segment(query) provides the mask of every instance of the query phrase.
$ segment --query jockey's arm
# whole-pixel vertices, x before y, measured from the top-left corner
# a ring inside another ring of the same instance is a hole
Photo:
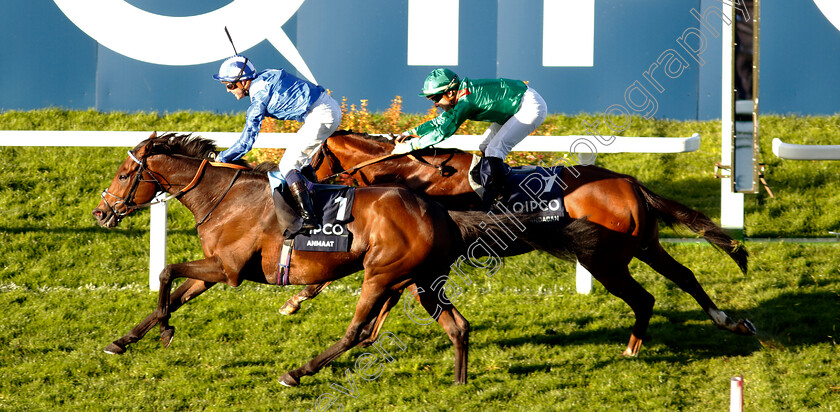
[[[246,123],[242,133],[237,141],[229,148],[218,155],[216,159],[220,162],[230,163],[239,159],[251,150],[260,130],[262,122],[265,116],[266,106],[264,101],[257,100],[252,103],[247,112]]]
[[[453,135],[464,121],[468,119],[471,113],[471,106],[466,104],[457,104],[454,108],[441,114],[441,115],[414,128],[404,133],[407,134],[420,136],[420,139],[413,139],[408,141],[413,150],[420,149],[434,145]]]

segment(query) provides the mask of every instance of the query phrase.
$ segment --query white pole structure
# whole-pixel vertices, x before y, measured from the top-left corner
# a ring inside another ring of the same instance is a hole
[[[734,65],[733,28],[735,24],[734,6],[724,4],[722,8],[724,17],[722,24],[721,86],[721,165],[732,170],[732,138],[734,131],[733,109],[734,105],[734,76],[733,69]],[[744,193],[733,193],[732,182],[732,175],[721,178],[721,227],[730,232],[743,233],[744,225]]]
[[[0,131],[0,146],[93,147],[132,147],[149,136],[152,132],[102,131]],[[693,152],[699,149],[702,137],[696,133],[689,137],[621,137],[608,146],[598,145],[598,153],[680,153]],[[151,290],[159,290],[159,275],[166,263],[167,209],[165,202],[151,206],[149,285]],[[591,143],[591,136],[575,135],[565,136],[529,136],[517,145],[516,151],[567,152],[572,149],[590,149],[589,145],[575,143],[585,140]],[[484,137],[479,135],[455,135],[443,142],[437,147],[470,150],[477,147]],[[287,144],[295,135],[294,133],[261,133],[261,138],[255,143],[254,148],[285,148]],[[233,132],[194,132],[195,135],[214,140],[219,147],[228,147],[236,141],[240,134]],[[593,284],[591,274],[577,262],[576,267],[576,288],[579,293],[590,293]]]
[[[743,412],[744,399],[743,396],[743,375],[731,378],[730,385],[730,412]]]
[[[157,291],[160,285],[159,280],[159,276],[166,263],[167,251],[167,232],[168,228],[167,221],[167,202],[161,202],[152,205],[150,208],[150,245],[149,286],[150,290]],[[161,192],[155,199],[155,201],[160,201],[164,199],[166,194]]]
[[[593,284],[593,278],[590,272],[581,265],[579,261],[576,261],[576,291],[581,294],[588,294],[591,292]]]
[[[818,145],[796,144],[786,143],[777,137],[772,140],[772,151],[778,157],[782,159],[793,160],[840,160],[840,145]]]

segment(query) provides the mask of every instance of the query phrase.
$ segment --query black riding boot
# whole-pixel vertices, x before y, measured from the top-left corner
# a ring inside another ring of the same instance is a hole
[[[300,172],[303,176],[305,178],[311,182],[316,183],[318,183],[318,180],[317,175],[314,169],[311,165],[306,165],[306,166],[301,167]]]
[[[295,205],[299,214],[303,221],[302,229],[307,231],[317,228],[318,224],[313,208],[311,198],[305,181],[298,181],[289,185],[290,192],[295,201]]]
[[[493,157],[485,157],[490,173],[489,180],[486,188],[490,190],[494,200],[502,200],[508,196],[508,193],[506,185],[506,176],[508,171],[508,167],[501,158]]]

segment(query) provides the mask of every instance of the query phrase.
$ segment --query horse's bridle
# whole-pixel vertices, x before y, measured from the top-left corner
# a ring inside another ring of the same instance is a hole
[[[203,219],[196,224],[196,227],[204,223],[212,212],[228,192],[242,171],[248,167],[233,164],[212,162],[207,159],[203,159],[195,175],[191,181],[177,192],[162,199],[137,205],[134,201],[134,197],[141,182],[153,182],[159,190],[155,192],[168,191],[175,185],[170,184],[162,175],[148,169],[145,156],[141,161],[129,149],[128,154],[129,158],[139,165],[133,182],[125,198],[121,197],[109,192],[108,188],[104,189],[101,195],[103,201],[113,214],[118,222],[119,222],[132,211],[160,203],[164,203],[174,198],[179,197],[196,186],[205,169],[208,164],[236,169],[238,169],[227,189]],[[112,204],[106,199],[106,195],[113,197],[117,200]],[[146,172],[151,178],[151,180],[143,180],[142,176]],[[124,211],[119,211],[116,209],[122,203],[125,207]],[[159,176],[162,180],[157,180]]]
[[[132,184],[128,192],[124,198],[116,195],[108,191],[108,188],[104,189],[101,195],[102,200],[114,215],[119,223],[126,215],[133,211],[153,204],[158,202],[152,202],[138,205],[134,201],[134,197],[138,188],[140,183],[143,181],[142,176],[144,173],[148,173],[152,180],[144,180],[148,182],[154,182],[158,187],[163,188],[161,182],[156,178],[154,173],[147,168],[145,158],[141,161],[129,150],[127,153],[130,158],[140,166],[135,175]],[[107,199],[106,195],[110,196],[116,200],[112,205]],[[117,209],[121,203],[125,208],[121,211]]]

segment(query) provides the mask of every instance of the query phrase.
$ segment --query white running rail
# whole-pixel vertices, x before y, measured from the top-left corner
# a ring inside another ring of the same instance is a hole
[[[625,137],[607,138],[608,144],[603,144],[604,138],[585,135],[555,136],[529,136],[516,146],[516,151],[596,153],[679,153],[692,152],[699,149],[701,141],[700,134],[696,133],[689,137]],[[86,147],[127,147],[132,148],[151,135],[152,131],[0,131],[0,146]],[[165,203],[159,203],[151,207],[150,220],[150,248],[149,285],[151,290],[159,290],[159,275],[166,263],[167,212]],[[261,133],[254,146],[256,148],[285,148],[290,139],[294,138],[295,133]],[[455,135],[443,142],[437,147],[475,150],[483,139],[481,135]],[[194,135],[214,140],[219,147],[228,147],[234,143],[241,134],[237,132],[193,132]],[[592,275],[578,263],[576,267],[576,288],[579,293],[590,293],[592,285]]]

